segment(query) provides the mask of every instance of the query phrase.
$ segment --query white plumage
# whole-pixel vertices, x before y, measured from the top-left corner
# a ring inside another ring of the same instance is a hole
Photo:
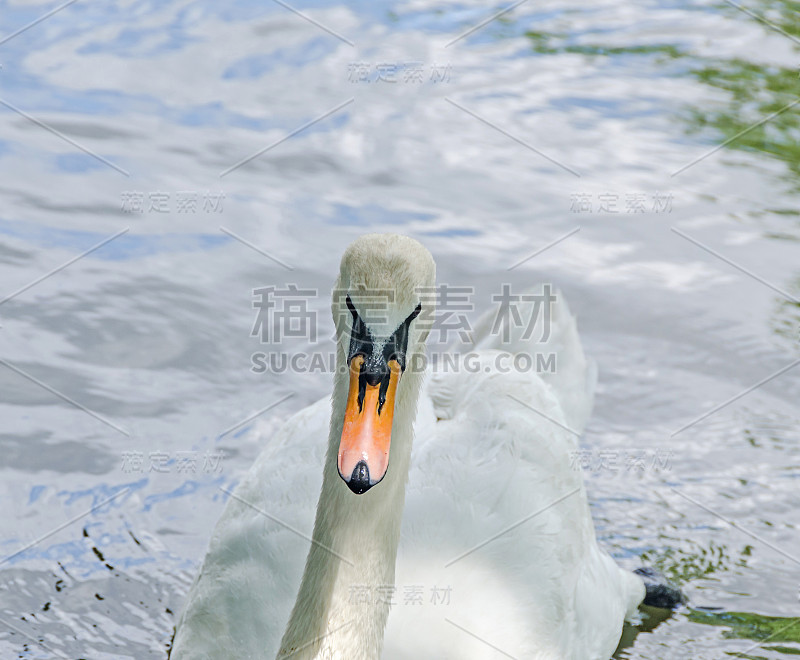
[[[622,570],[597,544],[581,475],[574,465],[577,440],[591,409],[595,375],[582,350],[573,317],[561,295],[554,306],[549,339],[541,344],[538,330],[522,340],[522,328],[512,328],[511,341],[501,346],[486,319],[476,326],[475,345],[460,370],[426,375],[404,372],[398,387],[388,475],[362,496],[350,492],[335,468],[347,386],[347,373],[336,374],[332,405],[330,396],[295,414],[273,438],[265,439],[265,448],[236,490],[215,529],[203,567],[190,592],[175,637],[172,660],[275,658],[338,660],[413,658],[459,659],[505,657],[545,660],[606,660],[617,646],[625,616],[633,616],[646,591],[640,577]],[[372,328],[387,335],[418,301],[417,287],[434,284],[432,257],[414,240],[392,235],[367,235],[346,251],[337,287],[392,285],[399,295],[384,328]],[[510,364],[508,353],[552,353],[557,353],[556,374],[497,370]],[[332,308],[340,331],[339,364],[344,364],[348,334],[336,300]],[[419,338],[409,342],[408,355],[422,355],[426,330],[421,324]],[[533,312],[529,304],[519,309],[526,319]]]

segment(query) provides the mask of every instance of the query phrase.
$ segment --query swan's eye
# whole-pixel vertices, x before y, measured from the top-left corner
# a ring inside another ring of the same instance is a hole
[[[348,354],[348,365],[356,355],[362,355],[366,361],[373,352],[373,339],[365,323],[356,310],[349,295],[346,296],[346,304],[352,315],[352,324]]]
[[[358,314],[352,302],[351,298],[349,294],[347,294],[346,299],[346,304],[347,306],[354,318],[358,317]]]

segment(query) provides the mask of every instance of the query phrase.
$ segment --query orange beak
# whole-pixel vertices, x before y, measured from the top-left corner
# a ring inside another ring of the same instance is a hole
[[[348,398],[338,456],[338,470],[340,475],[354,493],[361,494],[382,480],[387,471],[388,466],[396,388],[402,371],[398,361],[392,360],[388,361],[389,370],[388,387],[384,384],[368,385],[361,374],[364,357],[359,354],[351,360]]]

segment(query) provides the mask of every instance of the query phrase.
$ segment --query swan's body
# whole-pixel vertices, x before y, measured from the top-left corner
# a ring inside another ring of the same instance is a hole
[[[347,372],[337,374],[332,406],[328,397],[294,415],[269,443],[231,498],[215,530],[204,562],[177,628],[172,660],[224,659],[375,660],[379,657],[457,659],[509,657],[543,660],[606,660],[616,647],[625,617],[632,616],[646,593],[642,579],[619,568],[597,544],[580,472],[573,467],[577,436],[566,428],[581,431],[591,408],[594,377],[579,342],[575,322],[561,298],[554,306],[551,333],[547,343],[535,343],[541,332],[524,341],[519,327],[504,348],[512,353],[557,352],[556,375],[497,371],[496,339],[477,327],[476,350],[468,368],[430,376],[423,391],[422,374],[407,369],[398,382],[388,473],[364,495],[355,495],[340,478],[336,463],[347,391]],[[396,312],[390,310],[386,328],[397,327],[417,302],[413,287],[433,285],[433,264],[424,248],[407,238],[375,235],[361,238],[345,254],[338,286],[392,284],[399,292]],[[418,340],[409,339],[408,355],[422,354],[426,332],[420,315]],[[347,347],[340,341],[338,360],[344,365]],[[315,507],[314,543],[309,542]]]

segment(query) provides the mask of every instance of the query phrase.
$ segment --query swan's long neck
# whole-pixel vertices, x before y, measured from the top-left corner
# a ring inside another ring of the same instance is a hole
[[[348,388],[346,369],[337,369],[332,405],[332,416],[329,443],[324,469],[322,489],[317,509],[313,538],[298,596],[283,638],[278,658],[289,657],[293,660],[325,659],[374,660],[380,656],[384,630],[393,597],[395,566],[412,442],[413,426],[422,375],[409,370],[401,376],[396,398],[388,472],[380,483],[362,495],[353,494],[338,474],[337,461]]]

